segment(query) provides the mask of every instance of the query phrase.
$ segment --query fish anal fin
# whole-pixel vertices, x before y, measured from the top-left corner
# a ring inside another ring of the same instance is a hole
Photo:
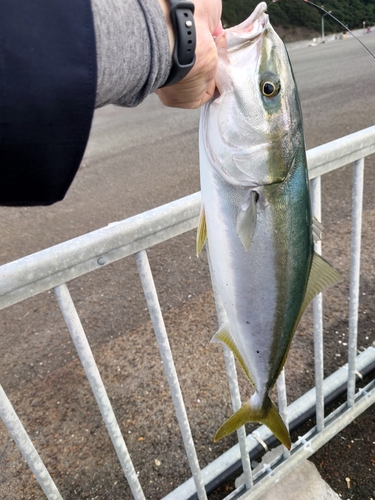
[[[237,234],[240,239],[242,244],[246,251],[248,251],[252,241],[255,232],[257,219],[257,215],[256,202],[258,198],[256,191],[251,191],[248,199],[241,207],[237,215],[236,230]]]
[[[301,315],[311,300],[318,294],[337,283],[343,280],[339,272],[334,269],[323,257],[314,252],[307,286],[303,303],[301,309]]]
[[[230,332],[229,325],[228,323],[224,323],[217,332],[212,339],[211,342],[215,343],[216,342],[224,344],[231,350],[239,362],[246,375],[254,386],[254,383],[251,378],[249,371],[237,345]]]
[[[252,399],[246,403],[227,420],[220,428],[217,432],[214,438],[215,442],[227,436],[238,429],[246,423],[254,422],[258,422],[266,425],[282,444],[289,449],[291,448],[291,441],[289,432],[276,408],[268,396],[267,394],[264,399],[261,407],[252,407],[251,403]]]
[[[201,210],[198,225],[197,233],[196,246],[196,250],[197,256],[199,256],[207,238],[207,230],[205,212],[203,204],[202,203]]]

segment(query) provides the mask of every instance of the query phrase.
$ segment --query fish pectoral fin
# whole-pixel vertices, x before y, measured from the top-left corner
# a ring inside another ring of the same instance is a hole
[[[220,343],[226,345],[233,353],[239,362],[250,382],[255,385],[250,376],[249,371],[237,345],[230,332],[229,325],[228,323],[224,323],[216,333],[211,340],[212,343]]]
[[[306,291],[302,307],[302,313],[314,296],[322,292],[326,289],[335,284],[342,281],[342,277],[340,273],[333,268],[326,260],[316,253],[314,251],[310,272]]]
[[[220,428],[217,432],[214,438],[214,442],[215,442],[227,436],[238,429],[246,423],[254,422],[258,422],[266,425],[282,444],[289,449],[291,448],[291,441],[289,432],[276,408],[268,396],[267,394],[264,399],[261,407],[252,407],[251,402],[252,398],[230,417]]]
[[[251,191],[249,197],[243,205],[241,206],[237,216],[236,231],[239,238],[246,251],[248,251],[252,241],[256,227],[257,217],[257,213],[256,204],[258,197],[257,191]]]
[[[322,236],[324,231],[324,227],[322,223],[314,216],[312,218],[312,227],[313,237],[314,243],[315,243],[319,242],[322,238]]]
[[[203,204],[202,203],[201,208],[200,215],[198,225],[197,234],[196,245],[196,249],[197,257],[199,256],[207,238],[207,230],[205,212]]]

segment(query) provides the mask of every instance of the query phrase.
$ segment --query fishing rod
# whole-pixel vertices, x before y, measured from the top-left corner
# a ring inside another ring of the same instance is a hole
[[[356,39],[371,56],[375,59],[375,54],[371,52],[369,48],[360,40],[358,36],[357,36],[345,25],[334,16],[331,12],[326,10],[323,6],[320,6],[314,3],[309,0],[302,0],[306,3],[318,9],[328,15],[340,25]],[[272,3],[276,3],[280,0],[272,0]]]
[[[320,6],[314,3],[309,0],[302,0],[306,3],[320,10],[331,17],[333,19],[339,24],[356,39],[371,56],[375,59],[375,54],[373,54],[367,46],[346,26],[334,16],[331,12],[326,10],[323,6]]]

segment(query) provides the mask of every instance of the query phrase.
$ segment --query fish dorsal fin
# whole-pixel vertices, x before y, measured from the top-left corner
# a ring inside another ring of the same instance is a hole
[[[203,204],[202,203],[201,208],[200,215],[198,225],[197,233],[196,246],[196,250],[197,256],[199,256],[203,246],[204,245],[207,238],[207,232],[206,221],[205,212]]]
[[[236,231],[239,238],[246,251],[248,251],[252,241],[256,227],[257,215],[256,202],[258,198],[258,194],[255,191],[251,191],[249,196],[240,208],[237,216]]]
[[[254,384],[250,376],[249,371],[241,354],[235,341],[232,336],[230,332],[229,325],[228,323],[224,323],[216,333],[210,342],[215,343],[221,343],[226,345],[233,353],[239,362],[243,369],[246,375],[249,379],[254,386]]]
[[[324,230],[323,224],[314,216],[313,215],[312,221],[312,225],[313,237],[314,243],[316,243],[322,239],[322,237]]]
[[[303,303],[301,309],[301,315],[309,303],[315,296],[331,286],[343,280],[339,272],[334,269],[326,260],[316,253],[314,251],[310,272],[307,286]]]

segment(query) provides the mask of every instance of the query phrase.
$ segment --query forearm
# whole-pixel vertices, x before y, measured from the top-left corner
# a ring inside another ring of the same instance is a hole
[[[173,46],[173,33],[169,23],[167,0],[92,0],[96,41],[98,71],[96,99],[96,108],[110,103],[132,107],[137,105],[149,94],[161,86],[168,77],[171,61],[171,46]]]

